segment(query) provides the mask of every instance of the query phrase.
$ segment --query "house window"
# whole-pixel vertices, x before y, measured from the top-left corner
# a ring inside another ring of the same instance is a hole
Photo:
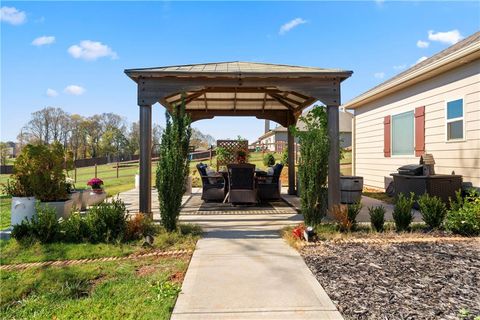
[[[414,113],[415,112],[412,111],[392,116],[392,155],[396,156],[401,155],[414,155]]]
[[[447,134],[447,141],[454,140],[462,140],[464,137],[464,132],[463,103],[463,99],[460,99],[447,102],[446,120]]]

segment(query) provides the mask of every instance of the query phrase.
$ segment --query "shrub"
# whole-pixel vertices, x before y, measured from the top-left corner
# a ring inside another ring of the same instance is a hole
[[[378,232],[382,232],[384,230],[385,216],[385,212],[386,212],[385,208],[381,205],[379,206],[373,207],[369,207],[368,209],[370,217],[370,220],[372,228]]]
[[[447,210],[445,205],[440,198],[434,196],[430,196],[427,192],[418,199],[419,208],[423,219],[427,226],[433,229],[439,228],[442,224],[445,218]]]
[[[137,240],[149,235],[151,236],[155,235],[158,231],[156,227],[153,223],[153,220],[141,213],[138,213],[128,219],[127,222],[124,238],[125,241]]]
[[[342,205],[337,205],[332,208],[331,213],[337,221],[340,230],[349,232],[355,230],[357,224],[356,219],[362,207],[361,203],[354,203],[356,204]]]
[[[2,185],[2,193],[8,195],[12,197],[28,197],[33,195],[33,193],[29,188],[29,186],[23,185],[21,181],[17,176],[13,175],[12,174],[11,179],[8,179],[6,183]]]
[[[299,139],[301,145],[298,172],[301,194],[301,210],[304,215],[305,223],[313,226],[319,224],[326,213],[327,209],[327,198],[326,185],[328,173],[328,157],[330,149],[330,141],[327,129],[327,114],[325,108],[316,105],[307,115],[299,118],[304,122],[306,130],[301,131],[294,127],[290,128]]]
[[[347,216],[348,220],[351,224],[351,230],[355,230],[356,226],[357,226],[356,219],[359,213],[362,208],[362,204],[359,202],[357,203],[347,205]]]
[[[114,242],[122,240],[126,229],[127,219],[127,215],[125,205],[120,199],[112,199],[112,202],[105,202],[90,208],[86,217],[86,222],[88,226],[90,234],[89,239],[92,242]]]
[[[395,206],[393,212],[393,217],[395,224],[396,230],[400,232],[400,231],[404,231],[408,229],[413,219],[413,214],[412,209],[415,201],[414,198],[414,193],[410,193],[409,198],[402,193],[400,193],[396,201]]]
[[[63,147],[60,143],[56,142],[48,146],[42,144],[36,145],[28,144],[23,148],[21,153],[16,159],[14,167],[14,178],[18,180],[23,187],[28,188],[27,193],[31,193],[39,200],[46,202],[50,201],[67,200],[68,198],[64,171],[65,155]]]
[[[23,219],[20,224],[15,225],[11,233],[11,237],[15,239],[20,242],[28,242],[37,240],[34,237],[33,231],[31,227],[31,223],[26,219]]]
[[[50,243],[59,240],[60,236],[60,225],[56,216],[56,210],[48,206],[41,206],[37,204],[36,207],[36,214],[30,219],[25,219],[21,224],[14,226],[12,233],[12,237],[19,241],[23,241],[29,239],[43,243]]]
[[[273,154],[268,153],[267,155],[266,153],[263,159],[263,164],[268,167],[275,165],[275,159],[273,155]]]
[[[480,235],[480,198],[477,191],[472,190],[468,194],[465,199],[461,199],[460,192],[457,193],[456,201],[451,201],[451,208],[446,215],[445,224],[446,229],[454,233],[466,236],[473,236]]]
[[[81,214],[77,212],[73,212],[70,216],[61,223],[61,227],[63,235],[62,239],[67,242],[79,243],[88,240],[91,235],[91,231],[87,222],[85,218],[81,216]]]
[[[174,107],[171,114],[166,112],[166,127],[162,135],[159,158],[156,175],[156,185],[158,192],[160,211],[162,223],[166,230],[170,232],[176,230],[177,222],[180,211],[182,198],[185,191],[185,181],[188,177],[189,173],[189,161],[188,152],[191,133],[191,129],[190,125],[191,121],[189,116],[185,114],[185,102],[183,98],[180,106]]]

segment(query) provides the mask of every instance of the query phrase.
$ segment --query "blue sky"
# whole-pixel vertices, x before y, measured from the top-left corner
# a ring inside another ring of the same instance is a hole
[[[31,113],[46,106],[60,107],[69,112],[89,116],[96,113],[113,112],[120,114],[130,121],[138,120],[138,108],[136,104],[136,86],[122,71],[128,68],[238,60],[312,66],[353,70],[353,76],[342,84],[342,101],[346,102],[357,95],[411,66],[423,57],[429,57],[461,39],[479,30],[480,12],[479,2],[397,2],[381,1],[359,2],[58,2],[24,2],[2,1],[1,42],[1,140],[14,140],[20,129],[29,119]],[[253,140],[263,132],[263,122],[254,118],[218,118],[194,123],[194,126],[218,139],[240,136]],[[165,120],[163,106],[154,105],[154,122],[163,125]]]

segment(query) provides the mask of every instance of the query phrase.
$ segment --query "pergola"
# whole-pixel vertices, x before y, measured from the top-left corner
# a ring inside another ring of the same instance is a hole
[[[211,119],[217,116],[253,116],[259,119],[272,120],[286,127],[296,123],[303,110],[315,102],[320,101],[327,106],[328,120],[328,131],[331,138],[331,147],[329,157],[328,188],[329,207],[340,202],[339,123],[340,83],[352,75],[352,71],[272,64],[244,62],[222,62],[216,63],[171,66],[152,68],[128,69],[124,72],[138,84],[138,104],[140,108],[140,177],[139,208],[141,213],[151,213],[151,173],[152,105],[158,102],[170,111],[181,102],[183,94],[187,111],[193,121]],[[288,160],[289,194],[295,194],[294,138],[289,128],[288,135]]]

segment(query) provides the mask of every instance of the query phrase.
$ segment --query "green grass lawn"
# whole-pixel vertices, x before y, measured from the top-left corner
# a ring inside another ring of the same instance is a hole
[[[53,243],[49,244],[31,243],[22,244],[13,239],[7,241],[3,240],[0,241],[0,264],[7,264],[56,260],[80,259],[89,258],[111,257],[126,256],[135,253],[141,253],[155,249],[166,250],[193,249],[202,231],[198,226],[187,224],[179,224],[179,232],[168,233],[162,230],[156,237],[152,248],[147,248],[142,247],[142,241],[128,243],[110,244],[101,243],[97,244],[85,243],[76,244],[70,243]]]
[[[344,157],[340,161],[341,164],[351,164],[352,162],[352,152],[350,151],[346,152],[344,152],[343,155]]]
[[[21,271],[2,271],[1,275],[2,289],[0,293],[0,318],[5,319],[156,319],[169,319],[181,286],[182,279],[188,265],[188,257],[178,258],[152,258],[148,259],[93,263],[64,267],[33,268]]]
[[[11,197],[2,195],[0,195],[0,230],[7,229],[10,225],[10,219],[11,201]]]
[[[136,260],[125,260],[109,262],[97,262],[71,266],[35,268],[12,271],[1,271],[0,276],[2,290],[0,290],[0,319],[169,319],[189,261],[189,256],[172,258],[166,257],[147,258]],[[179,227],[179,232],[169,233],[164,231],[157,235],[152,249],[144,249],[139,242],[124,244],[67,244],[63,243],[45,244],[36,243],[22,245],[14,240],[0,241],[0,263],[4,264],[58,260],[123,256],[150,251],[154,249],[170,250],[183,249],[194,249],[196,242],[201,234],[201,228],[186,224]]]

